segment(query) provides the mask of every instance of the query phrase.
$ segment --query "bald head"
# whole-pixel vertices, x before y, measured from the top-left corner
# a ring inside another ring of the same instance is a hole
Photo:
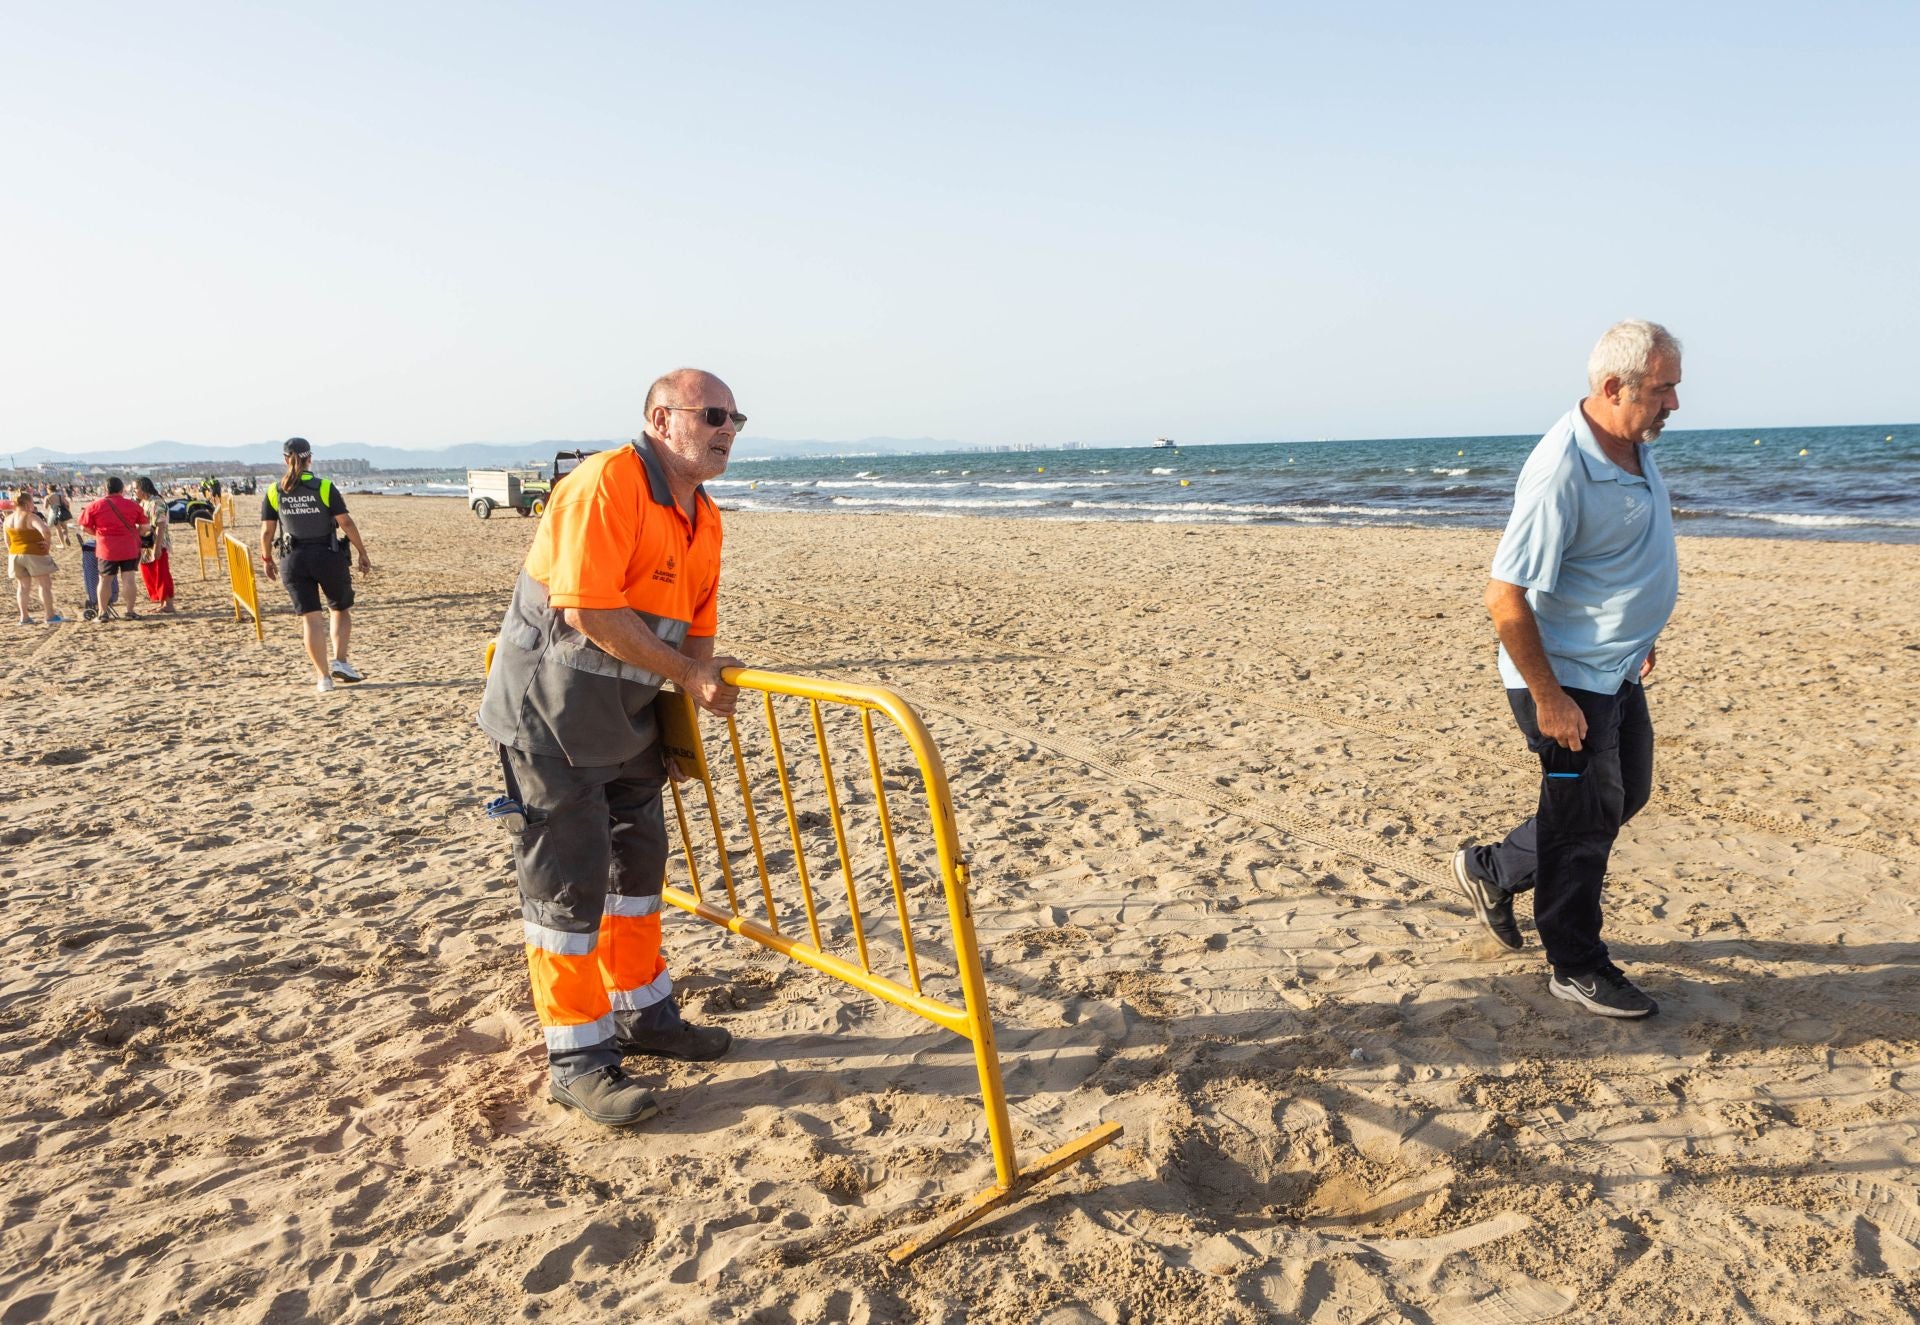
[[[668,477],[682,506],[689,509],[694,486],[723,474],[740,427],[745,421],[728,386],[714,374],[698,369],[680,368],[661,376],[650,386],[645,402],[646,430],[655,456],[668,472]]]
[[[713,389],[732,397],[725,383],[714,374],[695,368],[677,368],[657,378],[650,386],[643,405],[644,412],[650,420],[656,406],[679,406],[704,403],[704,397]]]

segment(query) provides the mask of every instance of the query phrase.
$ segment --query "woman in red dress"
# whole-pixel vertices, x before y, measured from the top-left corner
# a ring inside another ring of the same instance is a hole
[[[149,599],[161,605],[162,613],[174,613],[175,586],[170,568],[170,541],[167,503],[159,494],[151,478],[143,476],[136,479],[136,489],[142,506],[152,524],[152,548],[143,548],[140,568]]]

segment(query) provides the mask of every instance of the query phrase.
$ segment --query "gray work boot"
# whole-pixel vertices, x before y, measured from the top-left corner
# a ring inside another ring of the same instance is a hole
[[[607,1065],[565,1082],[550,1079],[550,1095],[555,1101],[577,1110],[596,1123],[612,1127],[631,1126],[660,1113],[660,1105],[652,1094],[624,1074],[618,1065]]]

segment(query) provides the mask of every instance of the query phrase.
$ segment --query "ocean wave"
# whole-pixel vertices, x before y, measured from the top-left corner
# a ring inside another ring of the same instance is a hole
[[[860,496],[836,496],[830,499],[835,506],[873,506],[963,508],[981,510],[1011,509],[1044,507],[1051,504],[1043,500],[898,497]]]
[[[976,485],[983,488],[1022,490],[1054,490],[1070,488],[1090,488],[1099,489],[1120,486],[1116,483],[1082,480],[1030,481],[1024,480],[1005,482],[983,481]]]
[[[1455,468],[1433,468],[1430,472],[1435,475],[1454,477],[1462,476],[1471,472],[1469,467],[1459,467]]]
[[[819,515],[831,515],[831,511],[822,507],[810,507],[781,502],[770,502],[748,497],[729,496],[716,503],[722,511],[737,511]]]
[[[1177,471],[1172,468],[1164,467],[1155,467],[1150,470],[1151,475],[1162,476],[1173,475]]]
[[[858,478],[850,480],[812,480],[809,485],[821,489],[841,489],[871,487],[914,489],[949,489],[969,486],[961,481],[931,482],[895,479]]]
[[[1410,518],[1453,515],[1454,512],[1418,507],[1382,507],[1333,504],[1315,505],[1269,505],[1249,503],[1183,502],[1108,502],[1076,500],[1070,504],[1075,509],[1179,513],[1201,513],[1282,517],[1300,520],[1312,520],[1333,515],[1353,515],[1377,518]]]
[[[1694,509],[1677,509],[1675,514],[1685,518],[1719,518],[1757,521],[1799,528],[1864,528],[1877,527],[1920,530],[1920,519],[1893,517],[1880,518],[1834,514],[1783,512],[1727,511],[1704,508]]]

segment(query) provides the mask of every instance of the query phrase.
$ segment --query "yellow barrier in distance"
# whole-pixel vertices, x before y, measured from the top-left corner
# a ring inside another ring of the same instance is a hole
[[[218,504],[218,511],[224,518],[225,525],[231,527],[235,522],[235,510],[233,498],[231,493],[223,493]]]
[[[233,619],[240,622],[243,610],[252,616],[258,642],[264,643],[264,635],[256,579],[249,549],[240,540],[229,534],[223,540],[230,583],[230,593],[233,603]],[[196,524],[211,524],[204,520]]]
[[[1018,1199],[1036,1184],[1118,1138],[1122,1125],[1107,1122],[1022,1169],[1017,1161],[969,897],[969,883],[941,755],[912,707],[888,689],[751,669],[728,669],[727,682],[762,696],[771,756],[778,780],[807,929],[805,939],[783,933],[736,718],[726,720],[732,761],[765,911],[765,923],[742,914],[713,777],[693,704],[682,692],[663,692],[656,706],[664,748],[689,780],[702,785],[712,831],[711,846],[725,890],[724,907],[706,898],[695,861],[696,849],[680,787],[670,782],[691,893],[668,883],[662,900],[904,1009],[972,1042],[996,1173],[996,1184],[888,1255],[897,1264],[950,1239],[984,1216]],[[887,720],[906,742],[918,766],[941,880],[961,1005],[925,993],[913,937],[906,889],[875,736],[875,714]],[[872,801],[900,930],[906,982],[878,973],[860,907],[843,808],[833,771],[822,706],[857,713],[872,789]],[[825,951],[789,769],[774,704],[776,694],[806,701],[839,865],[845,883],[856,961]]]
[[[203,517],[193,521],[200,567],[200,580],[210,579],[209,566],[219,564],[222,558],[221,537],[213,522]]]

